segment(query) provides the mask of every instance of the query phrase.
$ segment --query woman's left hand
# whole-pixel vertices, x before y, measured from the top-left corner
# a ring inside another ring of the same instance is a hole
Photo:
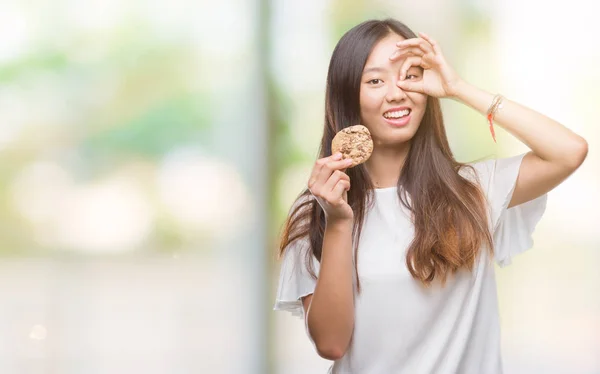
[[[408,39],[397,43],[398,49],[390,56],[390,60],[395,61],[401,58],[405,58],[400,71],[400,78],[396,84],[404,90],[422,93],[438,98],[449,97],[455,97],[462,80],[454,70],[447,63],[437,42],[427,35],[423,33],[419,33],[420,37]],[[408,70],[413,66],[418,66],[423,68],[423,77],[419,80],[405,80]]]

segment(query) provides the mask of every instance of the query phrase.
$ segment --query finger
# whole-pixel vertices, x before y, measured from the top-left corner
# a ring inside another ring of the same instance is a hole
[[[422,63],[422,59],[423,58],[414,56],[415,57],[408,57],[402,64],[400,71],[400,80],[404,80],[409,69],[414,66],[420,66]]]
[[[422,38],[410,38],[412,39],[407,39],[403,41],[401,41],[396,44],[398,48],[402,49],[412,47],[418,48],[422,50],[426,53],[428,53],[433,52],[433,48],[431,44],[426,40]]]
[[[421,57],[425,54],[423,50],[419,48],[415,47],[410,47],[412,48],[405,48],[394,51],[390,57],[390,60],[397,60],[401,58],[402,56],[411,55],[421,56]]]
[[[423,82],[422,80],[418,81],[404,80],[397,80],[397,85],[404,90],[413,92],[424,93]]]
[[[323,166],[329,162],[334,161],[341,160],[342,156],[343,155],[339,152],[331,155],[327,157],[322,158],[316,161],[311,172],[309,179],[308,185],[309,191],[317,180],[318,175],[320,172]]]
[[[345,180],[350,181],[349,176],[340,170],[337,170],[333,172],[333,173],[329,178],[323,187],[323,189],[324,193],[328,193],[332,191],[336,185],[340,180]]]
[[[352,164],[352,159],[345,159],[343,160],[335,161],[331,161],[325,164],[321,169],[317,177],[317,181],[325,184],[332,174],[337,170],[345,170],[348,166]]]
[[[343,200],[345,201],[346,192],[350,190],[351,186],[350,182],[346,180],[341,180],[339,181],[338,181],[333,190],[331,193],[333,202],[340,202]]]
[[[316,180],[314,184],[315,188],[321,192],[326,191],[323,187],[327,182],[327,181],[335,171],[347,168],[348,166],[352,164],[352,159],[344,159],[346,160],[331,161],[322,166],[317,176],[316,175]]]
[[[428,35],[424,33],[420,32],[419,31],[419,35],[430,44],[433,50],[436,54],[441,54],[441,50],[438,43],[432,38]]]

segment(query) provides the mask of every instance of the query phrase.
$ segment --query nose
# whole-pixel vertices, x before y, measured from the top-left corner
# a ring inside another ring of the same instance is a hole
[[[397,78],[392,80],[388,85],[386,99],[389,102],[400,101],[406,98],[407,95],[406,95],[405,91],[400,88],[397,84],[397,80],[399,80],[399,76]]]

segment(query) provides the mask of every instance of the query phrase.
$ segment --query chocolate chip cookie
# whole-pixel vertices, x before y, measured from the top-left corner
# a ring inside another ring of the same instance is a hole
[[[369,131],[364,125],[355,125],[343,129],[336,134],[332,141],[332,154],[339,152],[342,154],[342,158],[345,159],[349,158],[353,160],[351,167],[356,166],[368,160],[373,150],[373,142]]]

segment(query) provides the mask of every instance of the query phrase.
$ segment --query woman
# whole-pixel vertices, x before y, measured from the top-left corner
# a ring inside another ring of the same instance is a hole
[[[397,20],[371,20],[356,26],[343,36],[333,52],[327,77],[325,126],[320,151],[306,189],[297,200],[287,220],[280,247],[283,258],[275,309],[290,311],[304,317],[309,335],[320,356],[334,361],[331,373],[480,373],[493,374],[502,372],[498,310],[493,261],[505,267],[515,255],[531,247],[531,235],[546,207],[546,194],[579,168],[587,154],[587,142],[557,122],[523,106],[468,84],[448,65],[438,44],[426,34],[417,35]],[[509,158],[462,164],[454,160],[445,131],[438,98],[452,98],[467,105],[487,116],[490,124],[497,123],[528,146],[531,152]],[[346,170],[350,163],[331,153],[331,140],[339,130],[359,123],[369,128],[375,146],[368,162]]]

